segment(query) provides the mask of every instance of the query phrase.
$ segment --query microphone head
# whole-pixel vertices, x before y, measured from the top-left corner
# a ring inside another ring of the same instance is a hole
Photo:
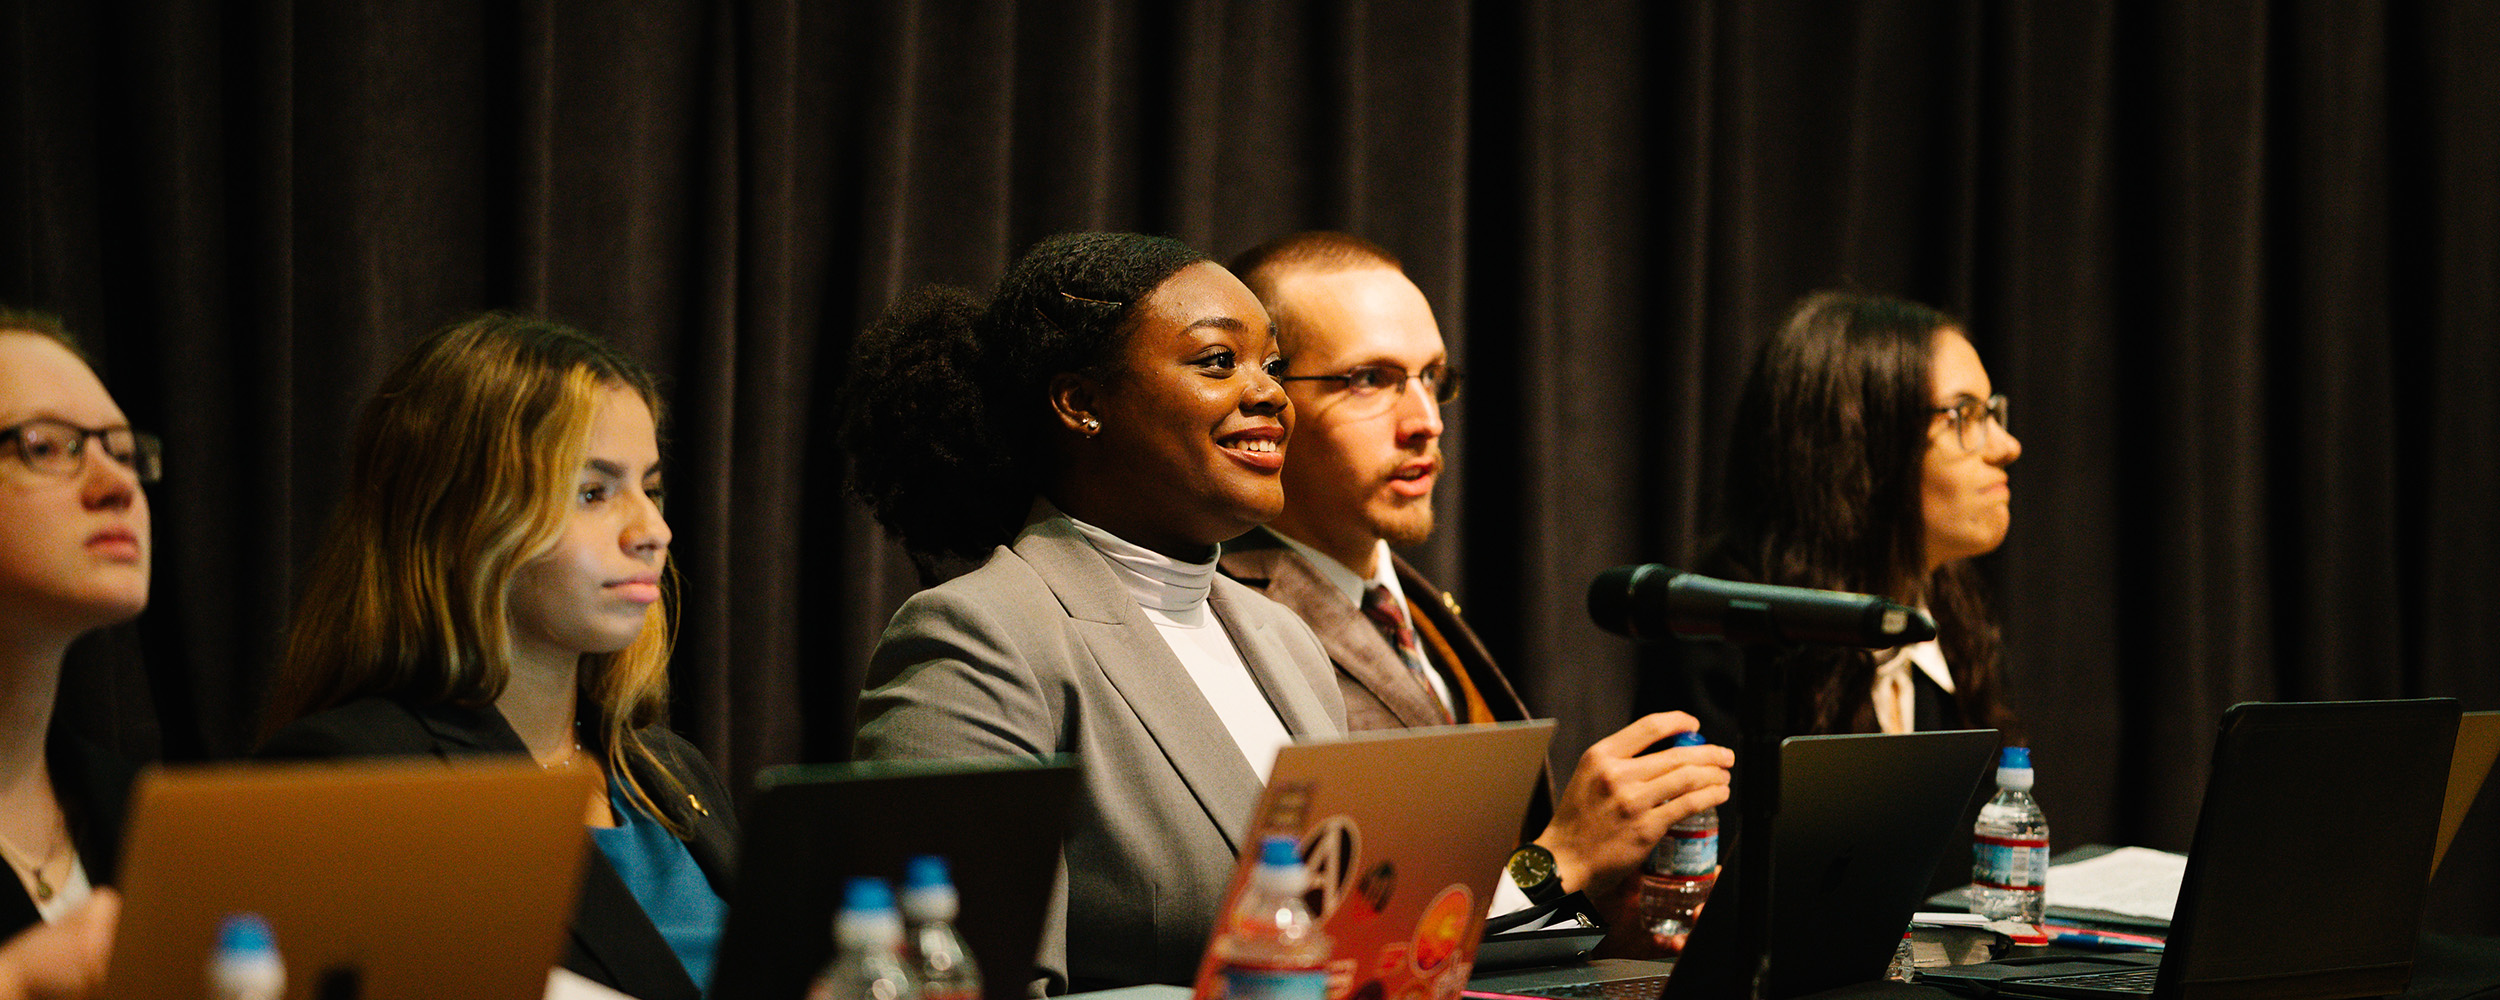
[[[1923,642],[1937,637],[1937,627],[1931,616],[1923,609],[1887,602],[1879,610],[1878,632],[1896,640],[1895,645]]]
[[[1640,638],[1633,614],[1634,608],[1633,587],[1640,577],[1659,568],[1654,564],[1631,564],[1613,567],[1601,572],[1591,583],[1587,598],[1588,610],[1595,624],[1608,631],[1629,637]]]

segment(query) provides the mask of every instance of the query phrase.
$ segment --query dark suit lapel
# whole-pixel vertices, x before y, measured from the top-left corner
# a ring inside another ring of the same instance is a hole
[[[573,957],[565,964],[640,1000],[700,1000],[700,991],[672,949],[595,842],[585,844],[587,855],[570,934]],[[491,707],[476,709],[450,705],[430,705],[413,709],[421,724],[438,743],[437,752],[447,758],[489,754],[527,754],[527,746],[498,711]]]
[[[1957,703],[1924,670],[1912,663],[1910,670],[1913,694],[1913,731],[1932,731],[1962,728]]]
[[[1377,626],[1337,588],[1297,553],[1281,546],[1226,553],[1222,561],[1226,572],[1296,613],[1313,631],[1336,668],[1363,687],[1392,712],[1402,726],[1412,727],[1444,725],[1449,721],[1437,699],[1382,636]]]
[[[1444,665],[1446,669],[1464,670],[1499,720],[1513,721],[1529,718],[1524,702],[1501,671],[1493,667],[1491,656],[1458,613],[1455,601],[1420,575],[1416,569],[1402,558],[1392,554],[1393,566],[1410,604],[1439,631],[1458,657],[1459,663]]]
[[[1070,617],[1070,631],[1084,642],[1095,666],[1111,684],[1235,851],[1240,851],[1243,830],[1263,791],[1256,774],[1216,713],[1154,625],[1145,619],[1102,556],[1064,522],[1043,524],[1019,538],[1013,548],[1047,584]]]

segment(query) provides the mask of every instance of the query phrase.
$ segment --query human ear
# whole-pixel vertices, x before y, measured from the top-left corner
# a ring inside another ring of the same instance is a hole
[[[1090,379],[1074,373],[1062,373],[1053,377],[1048,386],[1048,396],[1054,412],[1066,430],[1089,438],[1100,432],[1102,426],[1098,413],[1100,402],[1099,387]]]

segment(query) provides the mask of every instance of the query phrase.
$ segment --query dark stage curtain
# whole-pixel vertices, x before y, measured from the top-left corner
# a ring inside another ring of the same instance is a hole
[[[2500,7],[2479,3],[1749,2],[693,2],[24,2],[0,14],[0,300],[61,311],[85,334],[126,409],[168,437],[170,477],[156,492],[159,587],[145,620],[86,645],[66,696],[70,716],[175,759],[240,752],[304,564],[341,486],[345,427],[386,366],[423,331],[489,306],[554,313],[624,344],[672,378],[672,520],[686,585],[674,719],[736,777],[771,763],[841,757],[864,657],[916,575],[843,491],[829,422],[853,333],[910,284],[989,282],[1019,246],[1055,230],[1115,227],[1172,233],[1220,257],[1297,227],[1349,228],[1393,246],[1436,305],[1471,389],[1453,413],[1442,532],[1415,557],[1454,591],[1540,710],[1563,719],[1559,759],[1626,719],[1635,652],[1584,620],[1584,585],[1610,563],[1687,560],[1708,530],[1724,426],[1753,347],[1794,297],[1839,282],[1933,302],[1965,315],[2024,439],[2013,538],[1984,564],[2007,629],[2011,696],[2031,726],[2058,840],[2186,845],[2216,717],[2233,700],[2445,695],[2500,708],[2500,624],[2474,574],[2500,561],[2500,105]],[[2478,815],[2438,881],[2436,925],[2500,931],[2500,820]],[[2319,822],[2369,822],[2369,788],[2318,788]]]

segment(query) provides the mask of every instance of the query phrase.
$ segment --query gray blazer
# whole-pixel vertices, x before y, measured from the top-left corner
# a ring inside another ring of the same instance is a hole
[[[1037,962],[1052,991],[1192,980],[1262,787],[1248,762],[1169,646],[1115,577],[1111,565],[1062,518],[1037,520],[972,573],[917,594],[894,617],[870,661],[855,748],[856,759],[1073,755],[1082,769],[1082,788],[1063,853],[1063,894],[1047,921]],[[1300,618],[1231,580],[1217,576],[1209,604],[1289,732],[1297,738],[1339,735],[1345,711],[1326,654]]]

